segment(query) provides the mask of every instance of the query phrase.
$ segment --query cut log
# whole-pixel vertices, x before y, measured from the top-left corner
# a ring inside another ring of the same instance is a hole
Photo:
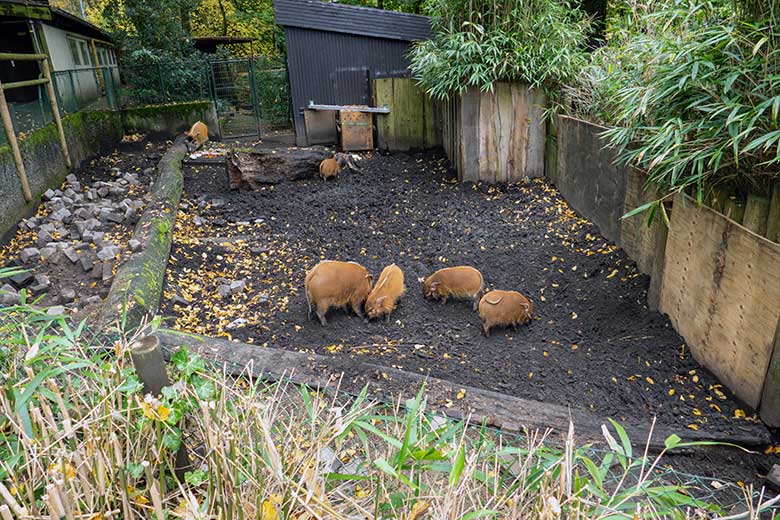
[[[766,236],[767,230],[767,223],[769,212],[769,208],[770,200],[765,198],[752,194],[748,196],[743,219],[743,225],[755,233],[761,236]]]
[[[320,162],[332,155],[328,152],[323,150],[301,149],[280,149],[272,151],[264,151],[242,150],[236,149],[226,154],[226,168],[231,189],[258,189],[264,185],[282,183],[280,182],[302,180],[314,177],[318,171]]]
[[[780,243],[780,181],[776,181],[773,186],[769,212],[767,223],[767,239]]]

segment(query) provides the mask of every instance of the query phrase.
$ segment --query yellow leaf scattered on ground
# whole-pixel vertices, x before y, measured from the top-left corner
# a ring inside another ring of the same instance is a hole
[[[745,412],[741,409],[736,409],[734,412],[734,418],[745,418],[746,416]]]
[[[459,400],[464,398],[466,394],[466,390],[462,388],[458,391],[458,392],[455,398]]]
[[[430,502],[423,500],[418,500],[413,506],[408,516],[407,515],[407,520],[418,520],[428,511],[430,507]]]
[[[607,279],[611,279],[612,278],[618,274],[618,270],[616,269],[615,268],[607,277]]]

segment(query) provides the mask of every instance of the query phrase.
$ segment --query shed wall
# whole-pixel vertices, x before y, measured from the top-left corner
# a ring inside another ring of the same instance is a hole
[[[372,104],[371,81],[376,78],[389,77],[399,77],[408,75],[409,62],[406,56],[410,47],[410,42],[290,27],[285,30],[294,122],[298,145],[307,146],[303,111],[310,101],[320,104]]]

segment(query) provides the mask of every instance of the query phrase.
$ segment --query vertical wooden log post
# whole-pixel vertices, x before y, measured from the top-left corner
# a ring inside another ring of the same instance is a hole
[[[763,387],[760,409],[760,418],[768,425],[775,428],[780,427],[780,321],[779,319],[773,344],[773,350]]]
[[[8,141],[11,147],[17,171],[21,184],[24,197],[27,202],[32,202],[32,196],[24,165],[15,133],[11,116],[5,96],[2,84],[0,81],[0,114]]]
[[[63,154],[66,165],[69,170],[72,166],[71,158],[60,115],[54,88],[53,81],[48,63],[48,60],[45,59],[40,62],[40,67],[44,77],[48,81],[46,85],[48,96],[50,100],[51,108],[54,120],[57,127]]]
[[[158,337],[150,335],[132,343],[130,347],[131,358],[137,373],[143,385],[144,395],[149,394],[156,396],[160,395],[163,388],[171,385],[166,369],[165,364]],[[187,449],[183,440],[176,454],[174,472],[178,479],[183,480],[185,474],[192,467]]]
[[[767,232],[767,223],[769,212],[770,200],[756,195],[750,194],[747,199],[743,221],[743,225],[755,233],[762,236],[766,236]]]

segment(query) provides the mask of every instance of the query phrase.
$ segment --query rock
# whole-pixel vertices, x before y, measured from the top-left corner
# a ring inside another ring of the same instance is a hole
[[[26,271],[14,275],[7,278],[17,289],[21,289],[26,287],[30,285],[33,281],[34,277],[30,272]]]
[[[42,285],[46,287],[50,287],[50,280],[49,278],[46,274],[40,273],[36,275],[35,275],[34,279],[37,284]]]
[[[40,249],[33,247],[29,247],[22,250],[20,254],[20,258],[23,263],[28,264],[33,261],[37,260],[40,256]]]
[[[42,260],[46,260],[53,256],[57,250],[55,247],[49,246],[48,245],[40,249],[40,256]]]
[[[15,288],[9,284],[4,284],[0,289],[0,304],[5,306],[18,305],[21,301],[21,297]]]
[[[199,227],[203,225],[203,223],[202,219],[198,216],[196,216],[193,222],[196,227]]]
[[[90,201],[94,201],[99,198],[98,197],[97,190],[93,188],[90,188],[87,193],[86,195],[86,199]]]
[[[257,298],[257,303],[261,305],[267,304],[270,300],[268,293],[260,293]]]
[[[45,200],[50,200],[55,197],[55,193],[54,190],[50,189],[47,189],[42,196]]]
[[[75,183],[71,183],[71,187],[74,192],[76,192],[74,196],[74,199],[79,196],[78,192],[80,192],[82,188],[81,184],[78,182],[73,182]]]
[[[61,208],[51,214],[49,219],[56,222],[69,223],[72,221],[73,213],[66,208]]]
[[[74,289],[68,288],[63,288],[60,293],[60,299],[61,303],[66,304],[72,303],[76,298],[76,293]]]
[[[102,263],[95,263],[92,268],[91,272],[90,273],[90,278],[95,279],[101,279],[103,275]]]
[[[225,203],[223,199],[217,198],[215,198],[211,200],[210,205],[215,208],[222,207]]]
[[[109,189],[109,193],[114,196],[120,196],[125,194],[126,193],[126,189],[122,187],[118,186],[114,186],[110,188]]]
[[[79,261],[79,256],[75,248],[71,247],[67,247],[63,249],[63,254],[73,263],[75,263]]]
[[[114,245],[108,245],[98,251],[97,255],[98,259],[103,261],[110,260],[114,259],[119,253],[119,248]]]
[[[73,189],[69,187],[63,193],[63,199],[66,204],[70,203],[71,204],[72,204],[72,200],[76,193]]]
[[[234,329],[245,326],[248,322],[246,319],[242,318],[237,318],[229,323],[226,327],[228,329]]]
[[[63,306],[59,305],[58,306],[54,306],[47,309],[46,314],[50,316],[57,316],[64,315],[65,313],[65,309]]]
[[[71,240],[78,240],[81,238],[81,234],[79,232],[77,227],[71,227],[69,231],[69,236]]]
[[[118,177],[122,175],[120,168],[116,167],[112,167],[109,171],[114,177]]]
[[[105,186],[100,186],[96,191],[97,195],[102,198],[103,198],[107,197],[110,193],[109,187]]]
[[[112,278],[113,274],[113,263],[110,259],[102,262],[101,267],[102,265],[102,280],[105,282]]]
[[[217,290],[218,294],[223,298],[227,298],[233,294],[233,292],[231,289],[230,285],[218,285]]]
[[[140,241],[136,239],[132,239],[128,241],[128,245],[131,251],[135,253],[136,252],[140,251],[142,249],[142,245]]]
[[[45,245],[53,240],[51,232],[46,229],[41,228],[37,234],[36,244],[41,247],[45,246]]]
[[[172,303],[174,306],[187,307],[191,304],[191,302],[182,296],[176,295],[172,298]]]
[[[774,490],[780,491],[780,464],[773,464],[773,465],[766,477],[767,482]]]
[[[85,253],[81,253],[79,256],[79,261],[81,265],[84,272],[90,271],[93,268],[94,264],[93,260]]]
[[[76,175],[72,174],[68,174],[66,177],[66,179],[67,183],[72,185],[73,184],[78,182]]]
[[[84,301],[85,306],[86,305],[92,305],[97,304],[102,302],[102,298],[98,295],[94,295],[89,297]]]
[[[125,173],[122,177],[123,180],[132,185],[138,185],[139,183],[137,176],[133,174],[129,173]]]
[[[252,248],[251,249],[251,253],[259,255],[260,254],[267,253],[269,252],[269,248],[265,247],[254,247]]]
[[[230,282],[229,288],[231,292],[231,294],[234,294],[245,291],[247,285],[245,280],[239,280],[231,283]]]

